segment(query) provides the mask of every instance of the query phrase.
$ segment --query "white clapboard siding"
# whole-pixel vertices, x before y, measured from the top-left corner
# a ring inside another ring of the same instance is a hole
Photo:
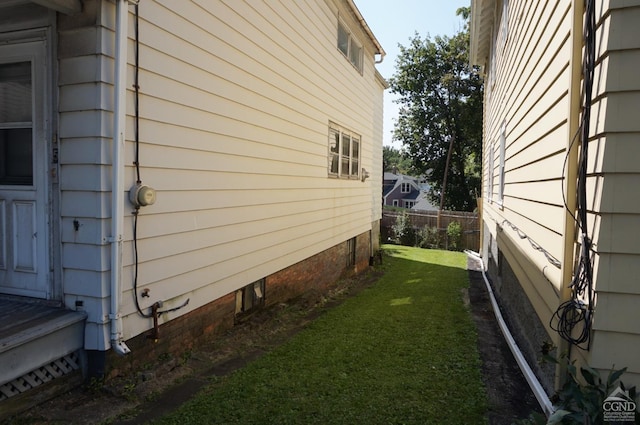
[[[210,0],[179,1],[162,0],[139,3],[139,128],[134,119],[134,8],[129,8],[125,144],[125,193],[136,182],[134,131],[139,130],[140,177],[157,191],[157,202],[140,210],[137,223],[138,283],[169,308],[190,299],[188,307],[163,316],[163,321],[185,314],[239,288],[368,231],[381,216],[381,163],[384,82],[374,67],[376,48],[351,12],[347,1],[257,2]],[[84,9],[82,17],[60,21],[59,78],[60,193],[62,254],[65,294],[71,306],[76,296],[90,306],[86,336],[89,349],[103,349],[109,344],[104,332],[109,293],[111,201],[111,139],[112,135],[114,3],[97,0]],[[328,130],[330,121],[360,136],[360,165],[372,175],[368,180],[331,178],[328,174]],[[133,290],[134,267],[132,206],[126,203],[123,227],[122,308],[125,340],[147,330],[150,324],[136,313]],[[337,48],[338,15],[364,48],[363,71],[359,73]]]
[[[381,146],[381,127],[373,120],[382,102],[382,88],[375,78],[372,49],[365,38],[360,40],[368,49],[361,76],[336,48],[337,16],[324,1],[302,3],[184,2],[159,1],[140,5],[140,140],[141,173],[145,182],[157,189],[158,203],[140,211],[138,234],[139,284],[170,304],[180,304],[186,297],[192,298],[184,313],[264,276],[271,274],[371,228],[373,204],[379,203],[371,194],[370,182],[328,178],[328,126],[330,120],[361,136],[361,167],[374,171],[373,160]],[[132,336],[148,325],[136,322],[130,282],[125,279],[123,313],[132,316],[126,324]],[[131,229],[125,229],[124,270],[132,269]],[[133,177],[133,166],[127,166],[126,175]],[[133,150],[129,145],[126,155],[132,158]]]

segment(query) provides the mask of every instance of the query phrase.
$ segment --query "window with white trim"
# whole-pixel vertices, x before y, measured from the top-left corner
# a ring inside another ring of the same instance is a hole
[[[392,202],[392,206],[397,207],[399,206],[399,200],[397,199],[393,199]]]
[[[360,136],[330,121],[329,126],[329,141],[328,172],[329,176],[347,179],[358,179],[360,174],[360,146],[361,140]]]
[[[405,208],[409,209],[414,207],[415,205],[415,201],[406,201],[405,199],[404,204],[404,208]]]
[[[500,143],[499,150],[499,175],[498,198],[498,202],[501,206],[503,203],[504,194],[505,178],[505,161],[506,139],[506,122],[503,122],[500,133],[500,137],[499,142]]]
[[[401,193],[408,193],[411,191],[411,187],[410,183],[403,182],[402,184],[401,182]]]
[[[343,23],[338,19],[338,24],[337,47],[357,70],[362,74],[363,68],[363,50],[362,46]]]
[[[487,181],[486,194],[488,202],[493,202],[494,175],[495,170],[494,169],[495,165],[494,164],[494,158],[495,154],[494,145],[493,143],[488,146],[488,154],[487,177]]]
[[[508,0],[502,0],[502,8],[500,12],[500,24],[495,35],[494,41],[491,46],[491,54],[489,70],[489,86],[492,91],[495,83],[497,62],[503,56],[508,36],[508,20],[509,4]],[[496,15],[499,11],[497,8],[496,10]],[[496,8],[499,7],[496,3]]]

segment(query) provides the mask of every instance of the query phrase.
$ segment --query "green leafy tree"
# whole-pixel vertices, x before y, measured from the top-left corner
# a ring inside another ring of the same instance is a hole
[[[400,150],[391,146],[383,146],[383,168],[385,172],[391,172],[409,175],[412,175],[412,161]]]
[[[469,34],[468,26],[469,8],[460,8],[457,13],[467,20],[465,28],[452,37],[442,36],[422,38],[416,33],[408,46],[400,46],[400,53],[396,61],[396,72],[389,82],[391,91],[399,96],[397,101],[400,105],[399,115],[394,130],[394,139],[401,142],[417,173],[426,175],[432,189],[429,195],[431,200],[446,209],[472,211],[476,205],[475,198],[479,192],[481,179],[482,118],[483,82],[475,70],[470,67],[468,62]]]

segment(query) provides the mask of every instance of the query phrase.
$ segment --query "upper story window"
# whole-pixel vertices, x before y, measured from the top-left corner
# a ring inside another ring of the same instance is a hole
[[[405,183],[401,183],[401,193],[408,193],[411,191],[411,187],[410,183],[409,183],[403,182]]]
[[[509,29],[508,25],[509,11],[509,0],[502,0],[502,5],[500,10],[496,9],[496,13],[500,12],[500,23],[495,32],[495,39],[491,46],[491,54],[489,74],[489,87],[492,91],[495,84],[497,61],[502,59],[508,36]]]
[[[328,172],[330,176],[341,178],[351,178],[355,179],[359,178],[360,166],[360,136],[334,123],[329,122],[329,154],[328,159],[329,163]]]
[[[363,50],[362,46],[355,38],[348,29],[342,22],[338,21],[338,28],[337,47],[361,74],[363,70],[362,62],[363,64]]]

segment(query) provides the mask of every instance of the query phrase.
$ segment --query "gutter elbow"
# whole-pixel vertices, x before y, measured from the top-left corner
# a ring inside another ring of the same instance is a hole
[[[112,340],[111,342],[111,346],[115,353],[119,355],[120,356],[124,356],[130,353],[131,351],[124,341],[122,340]]]

